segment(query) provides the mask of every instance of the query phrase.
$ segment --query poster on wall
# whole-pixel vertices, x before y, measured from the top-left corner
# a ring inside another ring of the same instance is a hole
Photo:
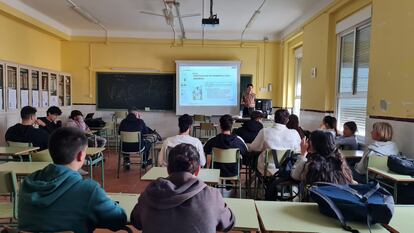
[[[51,96],[50,99],[50,106],[58,106],[58,97],[56,96]]]
[[[21,93],[21,107],[28,106],[29,104],[29,91],[27,90],[22,90],[20,91]]]
[[[13,89],[8,89],[8,108],[11,109],[16,109],[17,107],[17,91]]]
[[[42,91],[42,107],[46,107],[49,106],[49,95],[48,91]]]
[[[39,92],[36,90],[32,90],[32,106],[35,107],[39,107]]]

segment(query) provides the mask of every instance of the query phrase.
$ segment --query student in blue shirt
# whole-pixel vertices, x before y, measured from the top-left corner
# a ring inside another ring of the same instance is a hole
[[[336,140],[336,145],[339,149],[348,150],[357,150],[358,148],[358,144],[357,139],[355,134],[357,131],[357,126],[355,122],[351,121],[344,123],[343,128],[343,135],[338,137]]]
[[[91,179],[84,180],[78,171],[83,166],[85,159],[88,140],[83,131],[76,128],[60,128],[52,133],[49,143],[49,151],[54,163],[41,170],[35,172],[23,180],[20,191],[19,197],[18,214],[19,218],[18,225],[19,230],[33,232],[51,232],[72,231],[78,233],[93,232],[95,228],[105,228],[115,231],[122,229],[126,225],[127,217],[123,209],[119,207],[116,203],[109,198],[99,184]]]

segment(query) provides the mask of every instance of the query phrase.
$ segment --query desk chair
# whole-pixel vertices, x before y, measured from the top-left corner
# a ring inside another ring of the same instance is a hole
[[[53,161],[50,154],[49,150],[41,150],[43,151],[34,152],[32,155],[32,162],[49,162],[53,163]]]
[[[268,171],[269,166],[271,163],[275,164],[275,169],[279,169],[286,155],[292,151],[288,150],[279,150],[267,149],[264,153],[265,158],[264,159],[264,174],[261,174],[258,169],[256,169],[255,190],[255,198],[259,197],[258,196],[258,187],[260,183],[262,184],[264,189],[268,188],[270,187],[266,187],[266,184],[269,185],[269,183],[278,178],[277,174],[276,172],[276,176],[272,174]],[[291,200],[297,196],[297,193],[294,193],[293,188],[295,186],[297,186],[297,183],[290,180],[281,180],[281,182],[277,183],[276,187],[276,199],[284,201]],[[289,196],[285,196],[287,189],[289,192]],[[276,157],[277,161],[274,161]]]
[[[141,132],[138,131],[134,132],[129,132],[121,131],[120,134],[120,149],[118,155],[118,161],[117,178],[119,178],[120,169],[121,163],[121,157],[125,154],[131,157],[132,155],[136,155],[140,158],[139,162],[135,163],[130,163],[131,165],[134,164],[142,165],[143,161],[143,153],[146,147],[142,147],[141,144],[142,139],[141,136]],[[127,152],[123,150],[123,143],[134,143],[138,144],[138,147],[136,151],[131,152]],[[141,176],[141,165],[139,168],[140,174],[140,178]],[[146,172],[146,167],[145,170]]]
[[[0,219],[10,219],[10,222],[13,222],[13,219],[17,221],[17,180],[16,175],[14,172],[10,171],[5,171],[7,172],[0,172],[0,195],[6,195],[10,196],[10,203],[6,203],[4,202],[0,203]]]
[[[119,139],[118,134],[118,130],[120,122],[121,121],[126,118],[127,114],[127,112],[125,111],[115,111],[113,115],[112,116],[112,120],[114,125],[115,141],[115,147],[118,152],[119,147],[118,146]]]
[[[216,136],[217,134],[217,129],[214,125],[213,123],[200,123],[199,131],[199,135],[197,136],[196,136],[203,144],[211,138]]]
[[[240,199],[241,197],[241,189],[240,168],[240,153],[239,149],[234,148],[230,149],[225,149],[213,148],[212,151],[212,167],[214,170],[214,165],[215,163],[230,164],[236,163],[237,165],[237,174],[236,176],[228,177],[220,177],[221,184],[218,186],[221,188],[230,187],[234,187],[234,186],[238,187],[239,197]],[[228,184],[224,183],[227,181],[237,181],[235,182],[239,184],[238,185]]]
[[[32,143],[26,142],[21,142],[7,141],[7,146],[20,147],[32,147]],[[23,158],[27,156],[26,155],[19,155],[19,158],[21,162],[25,159]],[[27,154],[29,162],[33,161],[32,160],[31,154],[29,154],[31,153]]]

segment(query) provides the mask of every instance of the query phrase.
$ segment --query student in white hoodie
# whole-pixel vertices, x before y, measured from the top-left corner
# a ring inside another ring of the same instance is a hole
[[[373,124],[373,129],[371,132],[371,136],[374,142],[368,146],[368,150],[364,154],[361,160],[355,166],[355,172],[357,173],[355,177],[361,182],[362,182],[357,175],[363,176],[367,173],[368,162],[369,156],[381,156],[398,155],[399,151],[397,145],[392,141],[393,131],[392,127],[389,123],[383,122],[377,122]]]
[[[158,165],[161,166],[167,167],[168,163],[168,159],[166,153],[168,147],[172,148],[179,144],[185,143],[193,145],[197,150],[200,156],[200,165],[203,167],[206,163],[206,159],[201,141],[197,138],[190,136],[190,130],[192,126],[193,122],[192,117],[187,114],[181,115],[178,120],[179,134],[175,136],[170,137],[164,140],[163,144],[158,156]]]

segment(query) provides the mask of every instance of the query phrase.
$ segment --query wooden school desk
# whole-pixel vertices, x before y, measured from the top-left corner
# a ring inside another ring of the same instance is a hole
[[[265,232],[308,232],[331,233],[345,233],[341,226],[339,220],[321,214],[318,209],[318,205],[315,203],[282,202],[281,202],[257,201],[255,202],[261,224]],[[365,223],[348,222],[348,225],[362,233],[369,233],[369,230]],[[384,227],[379,224],[375,224],[371,228],[372,233],[384,233],[388,232]]]
[[[115,201],[118,202],[120,207],[124,209],[127,216],[127,222],[130,223],[130,215],[133,209],[137,203],[138,202],[139,194],[127,193],[107,193],[109,197],[110,198]]]
[[[391,181],[393,185],[393,191],[394,191],[393,195],[395,203],[397,203],[398,197],[398,184],[405,183],[414,183],[414,177],[412,177],[408,175],[404,175],[398,174],[389,170],[386,168],[372,167],[368,167],[368,175],[373,174],[375,179],[377,179],[376,177],[382,178],[377,180],[379,180],[381,184],[384,184],[381,179],[385,179]]]
[[[224,198],[225,202],[233,212],[236,218],[236,223],[232,230],[239,231],[259,231],[259,224],[257,216],[254,201],[255,200],[247,199]],[[119,202],[120,207],[124,209],[127,215],[128,223],[130,222],[130,215],[139,198],[139,194],[123,193],[108,193],[108,196],[113,200]]]
[[[235,225],[232,230],[238,231],[249,232],[256,232],[260,231],[260,228],[256,211],[254,200],[250,199],[228,198],[224,198],[225,202],[235,215],[236,221]]]
[[[414,205],[395,205],[394,210],[394,214],[392,218],[390,223],[387,225],[389,229],[392,232],[402,232],[400,233],[409,232],[414,232],[414,222],[412,218],[413,218],[414,214]]]
[[[364,151],[362,150],[340,150],[340,151],[345,158],[348,159],[358,159],[362,158],[362,157],[364,153]]]
[[[30,153],[39,149],[39,147],[22,147],[8,146],[6,147],[0,147],[0,156],[11,156],[15,157],[16,156],[20,158],[20,161],[23,161],[21,155],[25,155]]]
[[[0,171],[13,171],[15,172],[17,176],[27,176],[38,170],[40,170],[52,163],[48,162],[5,162],[7,163],[0,164]]]
[[[208,184],[210,184],[214,185],[219,183],[220,181],[220,170],[218,169],[200,169],[200,171],[198,175],[198,178]],[[165,167],[152,167],[148,172],[141,177],[141,180],[151,181],[155,180],[160,177],[164,177],[164,178],[168,176],[167,168]]]

